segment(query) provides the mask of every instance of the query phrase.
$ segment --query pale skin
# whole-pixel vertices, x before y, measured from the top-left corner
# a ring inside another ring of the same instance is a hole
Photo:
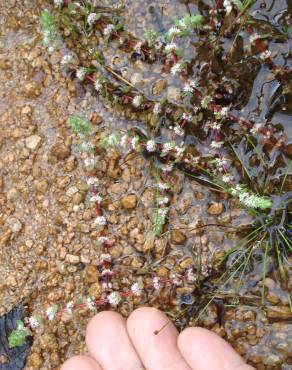
[[[60,370],[140,370],[144,369],[151,370],[254,370],[254,368],[246,364],[242,358],[234,351],[228,343],[211,331],[197,327],[188,328],[179,333],[163,312],[154,308],[142,307],[134,311],[126,321],[119,313],[105,311],[98,314],[88,323],[86,334],[86,342],[90,356],[76,356],[71,358],[64,363]],[[157,335],[153,334],[156,330],[161,328],[168,323]]]

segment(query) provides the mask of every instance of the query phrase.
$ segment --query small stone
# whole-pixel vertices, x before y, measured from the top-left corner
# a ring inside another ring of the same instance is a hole
[[[0,235],[0,247],[4,246],[10,239],[12,234],[12,230],[8,229],[10,230],[7,230],[3,233]]]
[[[152,232],[146,235],[146,239],[143,245],[142,252],[145,253],[146,253],[153,249],[154,245],[154,242],[155,238]]]
[[[67,263],[72,264],[74,265],[79,263],[80,261],[80,257],[76,255],[68,254],[67,253],[65,260]]]
[[[34,186],[37,192],[39,192],[43,194],[47,192],[49,185],[48,180],[44,179],[40,180],[36,180],[34,183]]]
[[[169,270],[167,268],[162,266],[163,267],[158,267],[156,271],[156,275],[162,278],[168,278],[169,274]]]
[[[180,262],[180,267],[184,269],[186,269],[190,268],[194,265],[194,261],[193,260],[191,257],[189,257]]]
[[[179,230],[172,230],[170,233],[170,239],[171,243],[178,245],[183,244],[186,240],[186,236]]]
[[[25,139],[25,144],[28,149],[32,150],[36,150],[40,145],[42,140],[40,136],[36,135],[31,135]]]
[[[128,195],[122,198],[121,203],[123,208],[128,209],[132,209],[136,208],[137,202],[137,196],[134,194],[130,194],[132,195]]]
[[[102,289],[100,284],[97,280],[97,282],[93,283],[88,290],[89,296],[94,299],[97,299],[101,297],[102,293]]]
[[[22,228],[22,224],[17,218],[13,217],[9,217],[6,221],[6,224],[9,229],[14,233],[18,233],[21,229]]]
[[[99,277],[99,273],[96,267],[92,265],[89,265],[88,267],[87,265],[84,271],[84,282],[87,283],[93,283],[98,282]]]
[[[166,81],[164,80],[157,80],[159,81],[155,82],[152,89],[153,95],[161,95],[161,94],[165,88],[166,86]]]
[[[38,97],[41,93],[41,85],[38,83],[33,81],[25,84],[24,87],[23,92],[25,97],[30,98],[34,98]]]
[[[273,319],[281,319],[285,320],[292,319],[292,312],[290,308],[285,306],[269,306],[267,309],[267,317]]]
[[[71,151],[70,147],[66,146],[63,142],[61,142],[56,144],[52,147],[51,154],[51,155],[55,157],[60,160],[63,160],[69,157],[71,153]]]
[[[214,215],[219,215],[223,212],[224,208],[222,203],[216,203],[218,202],[214,203],[209,207],[207,211],[208,211],[209,214]]]
[[[77,193],[79,191],[77,187],[75,186],[70,187],[66,192],[66,195],[70,197]]]
[[[103,118],[95,112],[95,114],[94,112],[91,118],[91,123],[94,125],[99,125],[103,122]]]

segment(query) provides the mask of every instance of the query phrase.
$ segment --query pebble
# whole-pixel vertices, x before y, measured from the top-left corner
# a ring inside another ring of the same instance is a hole
[[[36,135],[31,135],[25,139],[25,144],[28,149],[32,150],[36,150],[40,145],[42,140],[40,136]]]
[[[70,147],[66,146],[63,142],[61,142],[54,145],[51,150],[51,155],[55,157],[60,160],[62,160],[66,159],[70,156],[71,152],[71,151]]]
[[[291,307],[281,306],[268,306],[267,309],[267,317],[271,319],[280,319],[287,320],[292,319],[292,312],[290,308]]]
[[[80,261],[80,257],[76,255],[68,254],[67,253],[65,260],[67,263],[75,265],[79,263]]]
[[[9,217],[6,221],[6,226],[14,233],[18,233],[22,228],[22,224],[17,218],[13,217]]]
[[[99,277],[99,273],[96,267],[92,265],[87,265],[84,271],[84,279],[85,283],[94,283],[98,281]]]
[[[132,195],[128,195],[122,198],[121,201],[122,207],[125,209],[132,209],[136,208],[137,202],[137,196],[134,194],[130,194]]]
[[[214,215],[219,215],[223,212],[224,208],[223,204],[221,203],[217,203],[218,202],[211,204],[211,206],[207,209],[209,210],[207,210],[209,214]]]
[[[170,235],[170,242],[174,244],[179,245],[183,244],[186,240],[186,236],[185,235],[182,231],[178,230],[171,230]]]

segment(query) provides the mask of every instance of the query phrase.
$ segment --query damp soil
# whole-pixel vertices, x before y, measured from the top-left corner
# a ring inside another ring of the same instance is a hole
[[[94,298],[99,296],[99,233],[89,225],[95,216],[95,209],[88,201],[87,175],[78,148],[78,139],[69,126],[68,117],[74,114],[85,117],[94,123],[93,141],[97,143],[100,135],[117,129],[130,130],[135,126],[148,132],[145,124],[125,108],[113,109],[84,84],[69,76],[60,67],[60,60],[69,47],[64,43],[61,48],[50,55],[42,45],[39,21],[41,11],[50,6],[49,2],[8,0],[0,2],[0,80],[2,88],[0,94],[0,258],[0,316],[24,303],[30,316],[41,312],[52,303],[62,304],[90,295]],[[100,192],[107,201],[104,205],[108,219],[107,233],[115,242],[110,252],[113,258],[113,267],[120,275],[113,280],[114,289],[120,290],[130,287],[139,275],[144,279],[156,275],[166,279],[174,272],[179,274],[192,267],[198,272],[198,283],[166,288],[159,292],[151,290],[142,298],[128,298],[116,310],[127,317],[138,306],[149,305],[163,309],[180,328],[196,323],[214,331],[224,338],[257,370],[288,369],[292,366],[292,322],[291,299],[292,275],[289,266],[285,283],[281,282],[276,263],[273,259],[265,277],[266,301],[262,304],[264,256],[260,248],[254,256],[238,289],[238,278],[216,290],[216,298],[208,306],[197,323],[197,313],[212,297],[214,282],[223,272],[220,257],[238,242],[253,221],[252,217],[227,195],[216,191],[178,170],[171,175],[174,188],[168,225],[163,236],[151,243],[152,216],[154,204],[154,181],[149,160],[141,154],[120,162],[120,154],[114,151],[100,153],[97,174],[101,181]],[[286,90],[283,101],[283,88],[266,67],[251,58],[240,64],[238,59],[247,36],[243,34],[233,47],[236,51],[231,56],[232,61],[225,73],[234,93],[231,99],[237,112],[257,122],[268,121],[280,137],[285,137],[285,151],[259,143],[256,149],[243,141],[236,141],[237,152],[246,158],[246,165],[258,187],[268,182],[275,186],[280,183],[291,156],[291,90]],[[33,343],[24,370],[58,369],[64,360],[74,354],[85,353],[84,335],[86,326],[93,313],[80,309],[72,318],[62,314],[58,322],[47,322],[34,332]],[[189,11],[203,11],[211,2],[159,1],[126,1],[123,21],[129,31],[141,39],[145,30],[151,28],[163,32],[170,27],[174,16],[183,17]],[[104,52],[110,64],[120,70],[148,96],[154,99],[168,98],[175,101],[178,81],[169,79],[158,97],[153,94],[153,88],[164,74],[160,64],[134,61],[117,46],[112,45]],[[291,48],[291,40],[283,39],[279,35],[284,17],[291,15],[291,1],[257,1],[250,11],[258,31],[274,35],[269,47],[275,55],[274,63],[291,68],[291,59],[284,57]],[[138,201],[133,209],[124,209],[121,200],[127,194],[136,194]],[[263,153],[269,170],[264,180],[265,167],[253,160],[257,149]],[[204,142],[193,138],[195,133],[190,133],[188,141],[204,151]],[[197,60],[196,69],[204,68],[204,52],[192,57]],[[0,355],[0,368],[9,369],[9,355]],[[222,47],[230,51],[232,40],[226,36]],[[288,176],[284,191],[291,191],[291,180]],[[288,254],[288,267],[292,261]]]

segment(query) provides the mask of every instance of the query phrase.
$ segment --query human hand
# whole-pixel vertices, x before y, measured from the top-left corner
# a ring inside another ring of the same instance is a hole
[[[104,311],[96,315],[88,324],[86,335],[86,343],[91,356],[76,356],[71,358],[64,363],[61,370],[138,370],[146,369],[151,370],[255,370],[250,366],[245,364],[242,358],[221,338],[212,332],[202,328],[194,327],[188,328],[179,333],[170,321],[157,335],[153,334],[156,330],[161,328],[169,321],[165,314],[154,308],[144,307],[135,310],[126,321],[119,313]]]

